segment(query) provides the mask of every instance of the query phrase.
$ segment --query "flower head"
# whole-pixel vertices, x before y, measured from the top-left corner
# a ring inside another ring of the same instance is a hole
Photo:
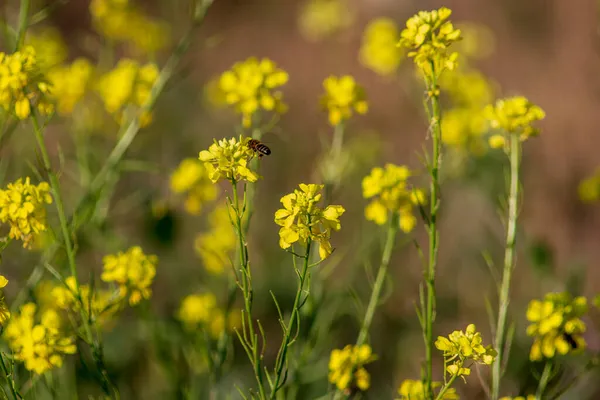
[[[409,50],[408,56],[414,58],[415,63],[423,72],[426,76],[439,75],[444,69],[453,70],[456,66],[456,62],[458,55],[456,52],[449,52],[448,49],[453,43],[461,39],[461,31],[454,28],[453,24],[449,20],[452,11],[442,6],[440,9],[427,12],[421,11],[409,19],[406,24],[406,28],[400,34],[401,38],[399,42],[399,45]]]
[[[350,118],[354,112],[361,114],[365,114],[368,110],[368,105],[364,91],[356,82],[352,76],[346,75],[341,77],[331,76],[324,80],[323,85],[325,92],[321,100],[323,106],[329,113],[329,121],[332,126],[335,126]]]
[[[130,305],[134,305],[143,299],[148,299],[152,292],[150,287],[156,273],[156,265],[159,259],[154,255],[146,255],[139,246],[133,246],[126,253],[120,252],[114,255],[106,255],[103,259],[104,266],[101,279],[106,282],[114,282],[118,285],[121,299],[128,299]]]
[[[241,316],[239,311],[229,313],[226,321],[225,312],[218,308],[216,297],[210,292],[205,294],[195,294],[189,295],[183,299],[177,314],[177,318],[182,322],[187,329],[192,331],[200,328],[207,329],[210,334],[214,339],[218,338],[225,329],[232,330],[238,327]]]
[[[6,321],[10,318],[10,312],[5,300],[3,291],[0,290],[0,326],[4,325]],[[4,288],[8,283],[8,280],[2,275],[0,275],[0,289]]]
[[[538,361],[544,358],[553,358],[557,353],[563,355],[571,352],[583,350],[586,346],[586,342],[582,335],[587,328],[581,317],[588,311],[587,299],[583,297],[572,298],[569,293],[548,293],[543,300],[532,300],[529,304],[527,312],[527,318],[531,323],[527,329],[527,335],[533,337],[534,341],[530,353],[530,360]]]
[[[396,46],[399,39],[399,31],[397,25],[393,20],[386,18],[378,18],[369,22],[363,34],[362,43],[360,50],[360,60],[363,65],[380,75],[385,76],[393,75],[396,71],[402,59],[402,55]]]
[[[43,29],[34,33],[28,30],[25,40],[25,44],[32,47],[35,51],[37,64],[40,70],[46,71],[60,64],[66,60],[68,53],[68,49],[59,31],[53,27],[44,27]]]
[[[55,99],[57,103],[56,107],[59,114],[64,115],[71,114],[76,104],[82,99],[88,88],[93,74],[93,67],[87,59],[81,58],[76,60],[70,65],[56,67],[48,72],[48,80],[52,86],[51,97]]]
[[[503,130],[507,134],[519,135],[522,142],[533,136],[539,135],[539,130],[531,125],[535,122],[544,119],[545,115],[544,111],[538,106],[532,103],[523,96],[518,96],[499,100],[493,105],[489,105],[485,108],[484,113],[492,128]]]
[[[80,311],[82,306],[84,311],[89,314],[90,321],[98,321],[101,325],[107,322],[116,310],[117,302],[113,297],[112,292],[107,290],[100,290],[92,288],[88,285],[79,285],[80,302],[76,295],[77,291],[77,286],[74,277],[69,277],[65,279],[66,286],[61,285],[57,285],[52,288],[50,293],[53,298],[53,305],[57,308],[66,311]]]
[[[216,141],[210,146],[208,150],[204,150],[199,153],[199,159],[203,162],[208,174],[209,179],[215,184],[222,179],[238,182],[244,180],[251,182],[256,182],[259,176],[247,167],[249,160],[254,157],[254,153],[248,146],[248,141],[251,139],[240,136],[239,139],[233,138]]]
[[[398,390],[400,397],[398,400],[425,400],[423,381],[407,379],[403,381]],[[449,388],[444,394],[441,398],[441,400],[458,400],[459,397],[454,388]],[[441,382],[433,382],[431,386],[435,389],[442,386]]]
[[[356,346],[348,345],[341,350],[335,348],[331,353],[329,363],[329,382],[336,385],[339,390],[346,390],[354,386],[363,391],[367,390],[370,385],[370,376],[364,367],[367,364],[375,360],[376,356],[372,354],[371,346],[367,345]]]
[[[584,203],[594,203],[600,201],[600,167],[593,175],[588,177],[581,181],[578,187],[578,191],[579,199]]]
[[[282,102],[282,92],[277,89],[288,82],[288,74],[268,58],[259,59],[252,57],[244,61],[234,64],[232,68],[222,73],[219,79],[219,88],[225,95],[226,103],[235,107],[236,112],[242,115],[242,120],[245,127],[251,127],[253,115],[260,110],[269,112],[284,113],[288,107]]]
[[[204,266],[207,271],[215,275],[222,274],[226,267],[230,265],[231,255],[236,247],[236,236],[230,222],[230,209],[225,205],[219,205],[208,216],[209,231],[198,234],[194,243],[196,252],[202,261]]]
[[[60,367],[63,362],[63,356],[67,354],[74,354],[76,350],[75,340],[72,336],[66,335],[62,328],[62,321],[56,310],[48,309],[39,313],[39,320],[36,315],[37,306],[33,303],[28,303],[21,307],[18,313],[11,318],[4,332],[4,336],[16,359],[25,363],[25,368],[38,374],[42,374],[56,367]]]
[[[319,192],[323,189],[323,185],[309,184],[300,184],[298,189],[280,199],[284,208],[277,210],[275,214],[275,223],[281,227],[279,232],[280,242],[280,248],[287,249],[297,242],[305,245],[309,240],[319,242],[319,252],[321,259],[327,258],[333,251],[330,242],[331,231],[341,229],[339,218],[346,210],[340,205],[328,205],[324,209],[318,206],[322,196]]]
[[[0,189],[0,222],[10,224],[9,238],[23,241],[23,247],[29,248],[34,237],[47,229],[46,214],[45,204],[52,203],[49,186],[45,181],[37,185],[31,185],[29,176],[24,181],[20,179],[13,183],[9,183],[5,190]]]
[[[216,199],[218,192],[218,188],[209,181],[207,170],[202,162],[197,159],[189,158],[183,160],[171,176],[170,182],[171,190],[175,193],[186,193],[186,199],[184,204],[187,212],[193,215],[199,215],[203,205],[208,202]]]
[[[439,336],[435,343],[436,348],[442,351],[445,359],[446,368],[446,372],[452,375],[465,376],[470,375],[470,368],[464,364],[468,361],[471,361],[482,364],[491,365],[497,354],[495,350],[490,346],[484,347],[482,344],[483,340],[480,333],[476,331],[475,324],[469,324],[465,331],[453,331],[447,338]]]
[[[305,0],[303,7],[298,19],[299,28],[304,37],[312,41],[317,41],[333,34],[349,26],[354,19],[354,14],[346,3],[346,0]]]
[[[398,166],[391,164],[386,164],[384,168],[377,167],[372,169],[370,174],[363,179],[362,184],[364,198],[368,199],[373,198],[365,210],[365,215],[367,219],[373,221],[379,225],[383,225],[392,216],[397,214],[399,218],[399,225],[403,232],[410,232],[416,224],[416,218],[413,214],[413,207],[420,205],[424,205],[426,201],[423,190],[419,189],[413,189],[408,185],[408,180],[411,175],[410,170],[405,166]]]

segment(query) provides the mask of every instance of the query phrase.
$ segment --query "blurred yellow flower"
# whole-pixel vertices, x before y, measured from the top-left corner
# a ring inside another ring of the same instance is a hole
[[[286,71],[282,70],[270,59],[264,58],[259,61],[257,58],[251,57],[244,61],[234,64],[231,69],[222,73],[219,79],[219,88],[224,93],[226,103],[234,107],[236,112],[242,115],[242,122],[245,127],[250,127],[252,123],[252,118],[254,114],[261,110],[270,112],[283,113],[288,109],[282,100],[282,92],[277,89],[287,83],[289,77]]]
[[[350,8],[347,0],[307,0],[303,3],[298,22],[301,34],[307,39],[311,41],[317,41],[322,39],[350,26],[354,19],[354,14]]]
[[[6,321],[10,318],[10,314],[11,315],[5,300],[3,291],[1,289],[0,291],[0,326],[4,325]],[[0,275],[0,289],[4,288],[8,284],[8,280],[2,275]]]
[[[38,32],[34,33],[28,30],[25,41],[25,44],[34,48],[36,54],[37,64],[41,71],[46,71],[62,63],[66,60],[68,53],[68,49],[59,31],[53,27],[46,27]]]
[[[202,233],[197,236],[194,243],[195,250],[202,261],[205,268],[209,273],[216,275],[222,274],[225,269],[230,265],[231,256],[236,247],[236,236],[230,222],[229,209],[226,205],[219,205],[212,211],[208,217],[209,228],[207,232]]]
[[[57,104],[57,112],[62,115],[67,115],[72,113],[75,106],[83,97],[90,84],[93,72],[93,67],[88,59],[80,58],[69,65],[61,66],[54,68],[48,72],[48,79],[51,86],[51,97],[55,99]]]
[[[578,192],[579,198],[582,202],[587,203],[594,203],[600,201],[600,169],[598,169],[595,174],[581,181],[578,187]]]
[[[279,244],[282,249],[287,249],[297,242],[306,245],[308,240],[319,242],[319,254],[321,259],[327,258],[333,251],[330,241],[331,230],[338,231],[341,227],[339,217],[346,211],[341,205],[328,205],[323,209],[318,206],[322,196],[319,192],[323,189],[323,185],[309,184],[300,184],[298,189],[280,199],[284,207],[275,212],[275,223],[281,227],[279,233]]]
[[[365,114],[368,110],[368,105],[364,91],[356,82],[352,76],[347,75],[339,77],[330,76],[324,80],[323,85],[325,92],[321,100],[323,106],[329,113],[329,121],[332,126],[338,125],[351,117],[354,111],[360,114]]]
[[[210,146],[208,150],[204,150],[199,153],[199,159],[203,162],[208,174],[210,180],[215,183],[222,179],[226,179],[233,182],[239,182],[243,180],[250,182],[256,182],[259,176],[247,167],[249,160],[254,157],[254,153],[248,146],[248,141],[251,139],[240,136],[239,139],[233,138],[216,141]]]
[[[535,395],[530,395],[532,394],[525,396],[520,396],[512,397],[508,396],[502,397],[498,400],[535,400]]]
[[[226,329],[230,331],[239,327],[241,319],[241,315],[239,311],[231,311],[226,321],[224,311],[218,308],[216,297],[211,293],[205,294],[192,294],[184,298],[177,313],[177,317],[189,331],[193,331],[199,328],[203,328],[207,330],[211,336],[216,339],[220,337],[221,333]]]
[[[456,49],[458,53],[469,58],[478,59],[486,58],[494,52],[495,46],[495,39],[492,30],[484,24],[468,22],[461,22],[456,24],[461,32],[461,40],[456,43]]]
[[[197,159],[189,158],[183,160],[174,172],[171,174],[170,183],[171,190],[175,193],[179,194],[186,193],[186,199],[184,205],[187,212],[193,215],[199,215],[205,203],[215,200],[218,194],[218,188],[212,183],[208,177],[208,173],[202,162]]]
[[[501,129],[508,134],[514,134],[519,135],[520,139],[523,141],[539,133],[539,129],[533,127],[532,124],[545,118],[545,113],[540,107],[532,103],[523,96],[518,96],[499,100],[493,105],[489,105],[485,108],[484,113],[492,128]]]
[[[138,303],[143,299],[149,299],[152,292],[150,287],[156,273],[156,265],[159,259],[154,255],[146,255],[139,246],[133,246],[126,253],[120,252],[114,255],[106,255],[103,259],[104,266],[101,279],[106,282],[114,282],[119,286],[120,296],[121,299],[128,299],[130,305],[134,305]]]
[[[45,181],[37,185],[31,185],[29,176],[24,181],[20,179],[13,183],[9,183],[4,190],[0,189],[0,222],[10,224],[9,238],[23,241],[23,247],[30,248],[33,240],[35,236],[47,230],[46,212],[45,205],[52,203],[52,199],[49,186]]]
[[[4,337],[14,354],[15,359],[24,362],[26,369],[40,375],[54,368],[62,366],[64,354],[75,354],[76,347],[74,338],[65,334],[61,328],[62,322],[58,312],[52,309],[42,310],[38,323],[36,316],[36,304],[28,303],[21,307],[18,313],[11,318],[4,332]]]
[[[398,393],[400,396],[398,400],[425,400],[423,383],[419,380],[415,380],[405,379],[401,384],[398,390]],[[459,397],[454,388],[449,388],[443,395],[439,400],[458,400]],[[432,386],[434,389],[442,387],[442,382],[432,382]]]
[[[399,31],[395,22],[388,18],[378,18],[369,22],[364,31],[359,56],[361,63],[366,67],[383,76],[393,75],[397,70],[400,64],[402,58],[402,54],[397,45],[399,38]]]
[[[470,367],[465,364],[468,361],[487,365],[491,365],[495,359],[497,352],[490,346],[484,347],[482,344],[483,340],[480,333],[476,331],[476,326],[473,324],[469,324],[464,332],[458,330],[451,333],[448,338],[439,336],[435,343],[436,348],[442,351],[445,359],[446,370],[450,375],[466,376],[470,375]]]
[[[117,300],[113,301],[112,291],[94,288],[92,291],[89,285],[79,285],[81,301],[83,304],[83,309],[92,323],[97,322],[104,324],[113,315],[116,310]],[[82,305],[76,297],[77,290],[74,277],[68,277],[65,281],[67,286],[57,285],[52,288],[51,295],[54,299],[55,308],[78,313]]]
[[[328,378],[330,383],[335,384],[338,389],[343,391],[353,386],[362,391],[366,391],[370,385],[370,376],[364,367],[367,364],[375,360],[376,356],[372,354],[371,346],[367,345],[356,346],[352,345],[347,345],[342,350],[334,349],[331,353],[329,363],[329,374]]]

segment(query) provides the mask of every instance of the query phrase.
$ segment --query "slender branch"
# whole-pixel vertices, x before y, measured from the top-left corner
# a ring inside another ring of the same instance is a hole
[[[29,12],[30,6],[30,0],[21,0],[20,8],[19,13],[19,25],[15,45],[15,52],[21,49],[23,46],[28,25]]]
[[[9,371],[5,364],[4,357],[3,353],[0,352],[0,364],[4,373],[9,387],[12,395],[15,400],[18,400],[23,398],[21,394],[18,391],[15,386],[14,375],[11,373]]]
[[[535,396],[535,400],[542,400],[545,390],[550,379],[552,367],[552,365],[550,361],[546,361],[543,372],[538,385]]]
[[[456,379],[458,376],[458,374],[454,374],[450,379],[442,388],[438,394],[435,398],[436,400],[440,400],[444,399],[444,396],[448,389],[450,389],[453,383]]]

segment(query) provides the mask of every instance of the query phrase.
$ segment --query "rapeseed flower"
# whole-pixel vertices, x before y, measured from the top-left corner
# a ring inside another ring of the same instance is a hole
[[[69,65],[61,66],[57,66],[48,72],[48,80],[52,87],[51,92],[51,97],[55,99],[56,103],[57,112],[62,115],[67,115],[72,113],[75,106],[84,96],[90,84],[94,70],[89,60],[83,58],[79,58]]]
[[[81,302],[76,298],[77,286],[74,277],[69,277],[65,279],[66,287],[62,285],[57,285],[52,288],[51,295],[54,299],[54,304],[55,308],[72,312],[80,312],[82,305],[85,312],[89,317],[92,322],[97,321],[104,324],[116,310],[116,301],[113,301],[113,295],[112,291],[92,288],[88,285],[79,285],[79,290]]]
[[[0,326],[4,325],[6,321],[10,318],[10,312],[5,300],[3,291],[0,290]],[[2,275],[0,275],[0,289],[3,289],[8,284],[8,280]]]
[[[233,138],[216,141],[210,146],[208,150],[204,150],[199,153],[199,159],[203,162],[208,174],[209,179],[215,184],[222,179],[226,179],[232,182],[238,182],[244,180],[251,182],[256,182],[259,176],[247,167],[249,161],[255,156],[254,151],[247,146],[250,139],[240,135],[239,139]]]
[[[344,391],[355,387],[362,391],[366,391],[370,385],[370,375],[363,366],[375,360],[376,356],[372,354],[372,348],[368,345],[355,346],[353,345],[347,345],[342,350],[334,349],[331,353],[329,363],[329,382],[333,384],[340,390]]]
[[[210,292],[205,294],[195,294],[189,295],[183,299],[177,314],[177,318],[182,322],[186,329],[193,331],[199,328],[206,329],[212,338],[218,338],[225,329],[230,331],[238,327],[241,319],[241,315],[239,311],[230,312],[226,322],[225,313],[218,306],[216,297]]]
[[[419,380],[413,380],[407,379],[402,382],[398,390],[398,393],[400,396],[398,400],[425,400],[424,389],[423,382]],[[459,397],[454,388],[449,388],[443,395],[440,400],[458,400]],[[433,382],[432,386],[434,389],[442,387],[442,382]]]
[[[581,318],[588,310],[587,299],[583,297],[572,298],[569,293],[547,293],[543,300],[532,300],[529,304],[527,311],[527,318],[531,323],[527,329],[527,335],[535,339],[530,351],[530,360],[539,361],[545,358],[553,358],[557,353],[563,355],[573,352],[583,350],[587,345],[583,335],[586,329],[586,325]]]
[[[476,326],[473,324],[469,324],[465,331],[455,331],[450,334],[448,338],[439,336],[435,343],[437,349],[443,351],[446,368],[446,372],[452,375],[462,376],[466,376],[470,375],[470,367],[464,365],[467,361],[471,361],[482,364],[491,365],[495,359],[497,352],[490,346],[484,347],[482,344],[483,340],[480,333],[476,331]]]
[[[32,185],[28,176],[23,183],[22,178],[12,183],[8,184],[6,189],[0,189],[0,222],[9,224],[10,228],[9,235],[11,239],[22,240],[24,248],[30,248],[33,240],[38,234],[47,230],[46,212],[45,205],[52,203],[52,198],[50,194],[50,186],[45,181],[37,185]]]
[[[461,31],[455,28],[449,18],[452,11],[445,7],[441,7],[440,9],[427,12],[421,11],[409,19],[406,24],[406,28],[401,32],[399,45],[409,50],[408,56],[414,58],[415,63],[423,73],[427,77],[439,76],[445,69],[452,70],[456,68],[458,53],[454,52],[449,52],[449,47],[455,42],[461,39]]]
[[[580,200],[585,203],[594,203],[600,201],[600,167],[593,175],[588,177],[581,181],[578,187],[578,195]]]
[[[529,101],[528,99],[522,96],[516,96],[509,98],[499,100],[493,105],[489,105],[485,108],[484,113],[492,128],[501,129],[503,132],[492,137],[496,146],[505,141],[505,134],[509,134],[518,135],[522,142],[533,136],[539,135],[539,130],[531,125],[535,122],[545,118],[545,112],[538,106]]]
[[[209,228],[207,232],[201,233],[197,236],[194,243],[195,251],[202,261],[205,269],[210,273],[216,275],[222,274],[226,267],[230,265],[231,261],[230,257],[236,247],[236,236],[230,222],[230,209],[225,205],[219,205],[209,214],[208,219]]]
[[[347,0],[306,0],[303,5],[300,13],[298,22],[300,31],[306,39],[313,41],[317,41],[342,30],[350,26],[354,19],[354,15],[349,6]]]
[[[306,245],[309,240],[319,242],[319,254],[321,259],[327,258],[333,251],[330,241],[331,230],[338,231],[341,227],[339,217],[346,211],[341,205],[327,205],[324,209],[318,206],[321,199],[320,192],[324,186],[313,184],[301,184],[293,193],[281,197],[281,202],[285,208],[275,211],[275,223],[281,227],[279,233],[279,244],[282,249],[287,249],[297,242]]]
[[[391,164],[386,164],[383,168],[377,167],[372,169],[370,174],[362,180],[363,196],[366,199],[372,199],[365,209],[365,215],[366,219],[374,222],[379,225],[383,225],[396,213],[399,218],[399,226],[401,230],[407,233],[411,231],[416,225],[417,220],[413,213],[414,206],[423,206],[426,202],[425,195],[422,189],[414,189],[409,186],[408,181],[412,173],[406,166],[398,166]]]
[[[242,115],[243,126],[248,127],[252,126],[252,118],[254,114],[261,110],[270,112],[283,113],[288,109],[282,100],[282,93],[278,88],[286,84],[289,78],[287,72],[280,68],[270,59],[264,58],[259,61],[257,58],[251,57],[244,61],[234,64],[232,68],[222,73],[219,79],[219,88],[224,93],[226,103],[234,107],[236,112]]]
[[[37,306],[33,303],[27,303],[20,308],[18,313],[11,318],[4,332],[4,336],[16,360],[24,362],[26,369],[40,375],[52,369],[62,366],[64,354],[75,354],[76,350],[75,339],[71,336],[66,334],[62,328],[62,320],[55,309],[47,309],[39,313],[39,321],[36,315]]]
[[[171,175],[170,182],[171,189],[174,193],[181,194],[185,193],[186,197],[184,205],[186,211],[193,215],[199,215],[205,203],[215,200],[218,194],[218,188],[212,184],[208,177],[208,173],[202,162],[197,159],[189,158],[183,160],[177,168]]]
[[[154,255],[146,255],[139,246],[135,246],[124,252],[119,252],[114,255],[106,255],[103,259],[104,265],[101,279],[106,282],[114,282],[118,285],[120,298],[124,300],[128,299],[130,305],[135,305],[143,299],[148,299],[152,292],[150,287],[156,273],[156,265],[159,259]]]
[[[68,53],[68,49],[59,31],[53,27],[46,27],[36,33],[32,33],[28,30],[25,40],[25,44],[34,48],[36,56],[36,62],[40,70],[45,72],[61,64],[66,60]]]
[[[366,67],[383,76],[389,76],[394,74],[397,70],[402,59],[402,53],[398,50],[397,45],[399,38],[399,31],[397,25],[393,20],[386,18],[378,18],[371,21],[364,30],[359,56],[361,63]]]
[[[346,75],[341,77],[331,76],[324,80],[323,85],[325,92],[321,100],[323,107],[329,112],[329,122],[333,127],[344,122],[352,116],[354,112],[361,114],[365,114],[368,110],[368,105],[364,91],[356,82],[352,76]]]

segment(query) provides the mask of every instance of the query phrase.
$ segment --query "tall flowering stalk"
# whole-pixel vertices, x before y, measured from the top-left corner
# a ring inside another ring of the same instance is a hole
[[[499,100],[493,105],[487,106],[484,112],[492,127],[501,131],[489,139],[492,147],[503,148],[510,161],[510,181],[509,185],[505,251],[503,272],[501,285],[499,289],[499,307],[494,346],[498,352],[498,358],[493,367],[492,378],[492,400],[498,400],[503,367],[507,363],[509,350],[505,339],[511,278],[515,265],[516,229],[518,214],[519,182],[519,173],[521,158],[521,143],[531,137],[536,135],[540,132],[532,126],[533,122],[543,119],[545,115],[542,109],[521,96]]]
[[[409,50],[408,56],[414,59],[415,64],[422,74],[426,87],[425,107],[428,115],[432,140],[432,147],[431,154],[427,157],[430,176],[430,195],[431,199],[428,216],[425,222],[429,240],[428,253],[428,263],[424,272],[426,291],[425,299],[421,301],[421,308],[419,318],[422,326],[425,345],[425,365],[423,369],[424,394],[426,399],[432,398],[432,372],[433,322],[435,318],[435,274],[439,244],[439,237],[437,221],[440,204],[440,191],[439,174],[442,157],[441,141],[442,137],[441,124],[440,92],[438,84],[441,74],[446,70],[452,70],[456,67],[457,53],[448,51],[451,44],[461,39],[461,32],[448,20],[452,11],[443,7],[429,12],[422,11],[410,18],[407,22],[406,27],[401,33],[400,46]]]

